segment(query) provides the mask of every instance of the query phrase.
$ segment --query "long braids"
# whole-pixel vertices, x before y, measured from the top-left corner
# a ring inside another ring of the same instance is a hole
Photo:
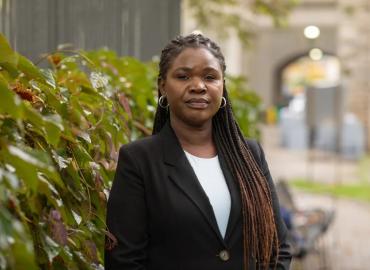
[[[223,95],[226,100],[226,106],[218,111],[213,118],[213,136],[218,149],[225,158],[227,164],[230,169],[232,174],[239,184],[241,194],[242,206],[243,224],[244,270],[248,270],[249,258],[251,255],[256,261],[258,265],[258,269],[267,269],[272,261],[276,265],[278,250],[278,239],[274,216],[270,191],[268,185],[267,180],[255,160],[234,117],[225,85]],[[209,39],[199,34],[192,34],[184,37],[180,36],[173,40],[163,49],[160,60],[159,66],[160,70],[158,80],[164,79],[173,60],[186,48],[206,48],[218,59],[224,75],[226,67],[224,58],[218,45]],[[153,130],[153,134],[159,133],[169,117],[168,109],[158,106],[156,112]],[[158,98],[162,97],[158,88]]]
[[[226,106],[224,110],[220,110],[215,116],[213,120],[214,136],[217,147],[225,157],[226,161],[234,176],[238,181],[241,193],[242,202],[243,220],[244,261],[246,263],[250,254],[261,264],[262,269],[268,267],[272,255],[277,253],[278,247],[277,234],[272,206],[271,196],[267,182],[264,176],[256,162],[249,148],[233,115],[231,106]],[[226,90],[224,96],[228,100]]]

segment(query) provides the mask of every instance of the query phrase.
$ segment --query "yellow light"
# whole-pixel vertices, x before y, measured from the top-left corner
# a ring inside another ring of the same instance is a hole
[[[314,48],[310,50],[309,55],[309,56],[312,60],[317,61],[321,60],[323,56],[323,54],[322,50],[317,48]]]
[[[317,26],[311,25],[306,27],[305,26],[304,33],[305,37],[309,39],[314,39],[318,38],[320,34],[320,30]]]

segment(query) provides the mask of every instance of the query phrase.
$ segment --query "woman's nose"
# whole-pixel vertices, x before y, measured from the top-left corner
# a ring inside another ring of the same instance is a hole
[[[195,91],[199,92],[204,91],[206,90],[206,86],[204,82],[201,78],[193,78],[193,80],[191,82],[190,89],[191,91]]]

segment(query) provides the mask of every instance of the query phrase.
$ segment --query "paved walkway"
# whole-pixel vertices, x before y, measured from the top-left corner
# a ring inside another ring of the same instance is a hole
[[[370,204],[357,202],[349,200],[331,198],[327,196],[322,196],[307,194],[301,192],[295,191],[294,194],[296,202],[300,208],[313,208],[317,207],[335,210],[335,215],[334,222],[325,235],[318,243],[318,253],[309,255],[303,262],[295,261],[292,268],[295,270],[315,270],[319,269],[334,270],[370,270]]]
[[[328,152],[320,151],[293,150],[285,149],[280,146],[280,136],[278,128],[274,126],[264,126],[262,129],[262,142],[269,165],[275,179],[281,179],[279,178],[289,179],[296,178],[311,179],[315,181],[332,183],[336,181],[347,182],[358,182],[359,176],[358,165],[356,161],[346,160]]]
[[[363,203],[345,199],[336,199],[329,196],[325,196],[309,194],[299,191],[293,189],[293,194],[295,201],[299,208],[313,208],[317,207],[329,209],[334,209],[336,214],[334,221],[324,237],[318,243],[318,252],[307,257],[302,261],[294,260],[292,269],[297,270],[316,270],[320,269],[333,270],[370,270],[370,204]],[[279,132],[276,127],[265,127],[263,129],[262,143],[272,176],[276,179],[284,178],[288,181],[295,178],[299,178],[303,179],[310,178],[315,181],[332,183],[336,181],[346,182],[354,182],[358,181],[358,166],[356,162],[340,160],[335,156],[322,152],[314,152],[315,160],[308,162],[308,155],[303,151],[295,151],[284,149],[279,146]]]

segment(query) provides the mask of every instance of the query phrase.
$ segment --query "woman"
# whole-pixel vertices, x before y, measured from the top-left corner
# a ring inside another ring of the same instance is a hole
[[[279,213],[279,206],[274,187],[260,144],[252,140],[245,140],[233,116],[224,81],[225,61],[219,47],[211,40],[201,35],[192,34],[174,39],[162,51],[159,67],[158,87],[159,99],[153,131],[153,135],[121,147],[116,173],[108,202],[107,223],[110,232],[117,240],[116,245],[106,250],[105,261],[107,270],[212,270],[289,269],[291,257],[286,239],[287,233]]]

